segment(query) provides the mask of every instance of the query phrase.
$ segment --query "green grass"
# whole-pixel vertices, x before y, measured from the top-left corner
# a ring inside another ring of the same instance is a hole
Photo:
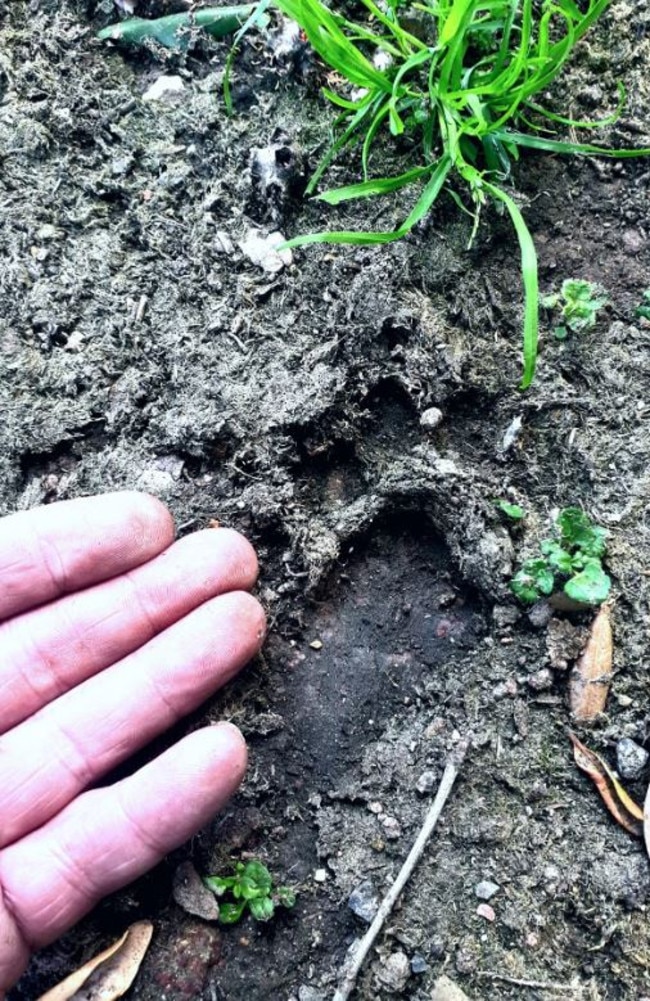
[[[315,243],[384,244],[403,237],[426,216],[444,189],[474,218],[470,245],[477,230],[481,208],[489,199],[500,204],[510,217],[519,242],[524,296],[522,389],[529,386],[536,370],[539,300],[536,250],[530,233],[512,192],[505,187],[522,147],[559,153],[624,157],[650,154],[650,149],[611,149],[553,138],[556,125],[592,128],[613,122],[621,111],[622,95],[616,112],[601,122],[574,122],[548,110],[540,102],[580,40],[612,0],[585,0],[581,7],[573,0],[432,0],[428,3],[407,3],[403,0],[359,0],[363,16],[354,22],[317,0],[275,0],[276,6],[300,25],[316,52],[337,74],[336,90],[324,89],[325,95],[339,110],[331,143],[311,179],[306,193],[313,194],[333,160],[348,147],[358,147],[362,181],[317,195],[326,204],[337,205],[350,199],[380,196],[410,186],[419,186],[412,210],[397,228],[382,232],[342,231],[305,234],[286,242],[291,247]],[[394,176],[372,177],[371,161],[377,140],[387,133],[407,146],[410,167]],[[381,52],[383,63],[372,60]]]

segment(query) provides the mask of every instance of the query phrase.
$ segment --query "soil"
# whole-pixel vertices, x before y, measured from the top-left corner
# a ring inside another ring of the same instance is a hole
[[[0,244],[2,251],[0,510],[4,513],[78,495],[130,487],[152,491],[169,505],[183,534],[217,519],[248,534],[260,552],[260,594],[272,624],[264,654],[238,683],[184,725],[185,729],[225,716],[242,726],[252,748],[245,787],[227,812],[149,876],[104,903],[62,941],[38,956],[10,999],[32,1000],[141,916],[153,919],[157,935],[129,998],[318,1001],[330,997],[347,950],[367,925],[348,908],[349,893],[366,881],[381,895],[395,876],[423,820],[451,747],[470,731],[474,741],[435,835],[359,978],[358,1001],[395,996],[424,1001],[443,972],[477,999],[640,999],[650,994],[650,870],[643,845],[617,826],[570,755],[565,672],[556,645],[590,622],[590,614],[531,619],[506,588],[514,566],[547,535],[552,510],[577,503],[610,532],[607,564],[614,583],[615,675],[605,717],[581,737],[613,764],[619,738],[650,745],[647,661],[650,584],[650,403],[650,326],[633,312],[650,282],[649,163],[524,155],[516,170],[516,191],[539,250],[541,290],[552,291],[568,276],[600,281],[611,297],[593,332],[559,342],[544,315],[538,377],[528,393],[518,391],[522,302],[516,242],[506,218],[486,208],[473,250],[466,249],[471,223],[446,196],[416,234],[383,249],[317,246],[294,252],[293,264],[268,274],[239,249],[250,228],[292,235],[322,228],[391,228],[403,214],[409,199],[329,208],[299,197],[326,137],[331,113],[318,92],[322,72],[303,50],[285,62],[274,57],[267,39],[250,35],[235,66],[233,117],[225,114],[220,85],[228,43],[199,38],[188,54],[118,49],[93,38],[117,13],[111,0],[30,0],[0,4]],[[616,0],[563,79],[554,105],[589,118],[612,109],[619,77],[629,93],[624,116],[598,136],[615,146],[650,146],[650,5]],[[172,899],[172,874],[188,858],[200,872],[223,872],[231,859],[261,857],[281,883],[297,888],[298,903],[271,923],[219,928],[187,915]],[[174,101],[143,102],[146,89],[163,73],[180,75],[185,87]],[[496,882],[493,922],[477,912],[476,884]],[[502,496],[527,509],[524,525],[508,522],[493,505]],[[332,169],[332,185],[354,178],[353,156]],[[265,174],[269,145],[282,150],[280,177]],[[137,4],[144,16],[179,9],[161,0]],[[417,971],[395,980],[402,953]],[[628,790],[642,801],[648,770]],[[421,416],[433,407],[442,412],[436,427]]]

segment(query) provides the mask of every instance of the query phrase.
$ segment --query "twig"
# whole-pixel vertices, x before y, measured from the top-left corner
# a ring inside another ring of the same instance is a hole
[[[448,757],[443,774],[435,799],[427,813],[422,827],[401,870],[382,901],[370,927],[353,952],[346,960],[340,974],[340,983],[332,1001],[347,1001],[355,985],[358,974],[376,938],[412,873],[426,846],[453,786],[470,744],[469,734],[453,748]]]
[[[486,971],[477,971],[476,976],[492,980],[497,980],[518,986],[541,990],[551,990],[575,993],[577,992],[582,993],[585,986],[578,984],[564,984],[552,982],[547,982],[518,978],[496,972]]]

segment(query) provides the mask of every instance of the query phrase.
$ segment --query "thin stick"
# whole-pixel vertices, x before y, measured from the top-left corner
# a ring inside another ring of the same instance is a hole
[[[575,993],[582,993],[584,989],[584,985],[576,984],[565,984],[524,979],[489,971],[478,971],[476,975],[483,978],[505,982],[513,985],[541,990],[551,990]]]
[[[411,875],[429,840],[451,791],[470,744],[470,739],[468,735],[458,743],[449,754],[435,799],[426,815],[423,825],[409,854],[398,875],[382,901],[370,927],[358,944],[353,954],[346,960],[340,974],[340,983],[332,1001],[347,1001],[355,985],[358,974],[378,934]]]

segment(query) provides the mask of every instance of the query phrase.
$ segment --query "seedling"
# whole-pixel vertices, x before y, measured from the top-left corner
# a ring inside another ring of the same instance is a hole
[[[581,279],[567,279],[562,284],[560,292],[543,297],[542,302],[543,306],[554,309],[559,308],[563,323],[556,327],[553,331],[557,339],[564,340],[568,336],[568,332],[581,333],[594,327],[596,322],[598,312],[609,300],[607,293],[598,285],[587,280]]]
[[[233,924],[240,920],[247,909],[257,921],[268,921],[274,916],[276,906],[293,907],[295,903],[295,893],[287,887],[274,887],[272,877],[267,867],[258,861],[236,862],[233,875],[228,877],[210,876],[204,878],[204,883],[219,898],[219,920],[225,924]]]
[[[514,521],[520,521],[524,519],[526,512],[521,506],[512,503],[504,499],[496,499],[494,502],[495,506],[508,518]]]
[[[561,511],[555,523],[556,537],[543,540],[540,545],[541,556],[527,560],[513,578],[510,584],[511,590],[523,603],[532,603],[544,596],[550,595],[561,586],[568,597],[578,603],[588,605],[600,605],[607,597],[612,583],[604,571],[601,561],[606,549],[605,530],[593,524],[582,510],[572,506]]]
[[[335,71],[336,91],[326,88],[323,93],[339,110],[334,137],[306,188],[312,194],[332,162],[344,150],[359,145],[363,181],[318,195],[328,205],[386,194],[411,185],[423,186],[410,212],[396,229],[373,232],[345,231],[312,233],[289,240],[286,247],[315,243],[384,244],[405,236],[426,216],[444,189],[473,219],[470,245],[478,228],[480,210],[490,198],[508,212],[519,241],[525,301],[523,329],[523,389],[530,385],[536,366],[538,330],[538,287],[537,258],[533,241],[518,204],[503,184],[510,179],[512,165],[524,147],[559,153],[624,157],[650,154],[650,149],[606,149],[595,145],[554,139],[550,131],[556,124],[588,128],[612,123],[620,115],[623,93],[616,112],[600,122],[578,122],[559,116],[536,102],[546,94],[579,41],[612,0],[588,0],[580,6],[573,0],[436,0],[414,4],[409,0],[361,0],[370,18],[353,21],[344,15],[347,4],[332,10],[320,0],[275,0],[275,4],[299,25],[320,57]],[[372,177],[371,158],[377,136],[386,131],[399,142],[391,159],[402,159],[402,171],[392,176]]]
[[[635,310],[635,315],[650,321],[650,288],[644,291],[643,296],[643,300]]]

